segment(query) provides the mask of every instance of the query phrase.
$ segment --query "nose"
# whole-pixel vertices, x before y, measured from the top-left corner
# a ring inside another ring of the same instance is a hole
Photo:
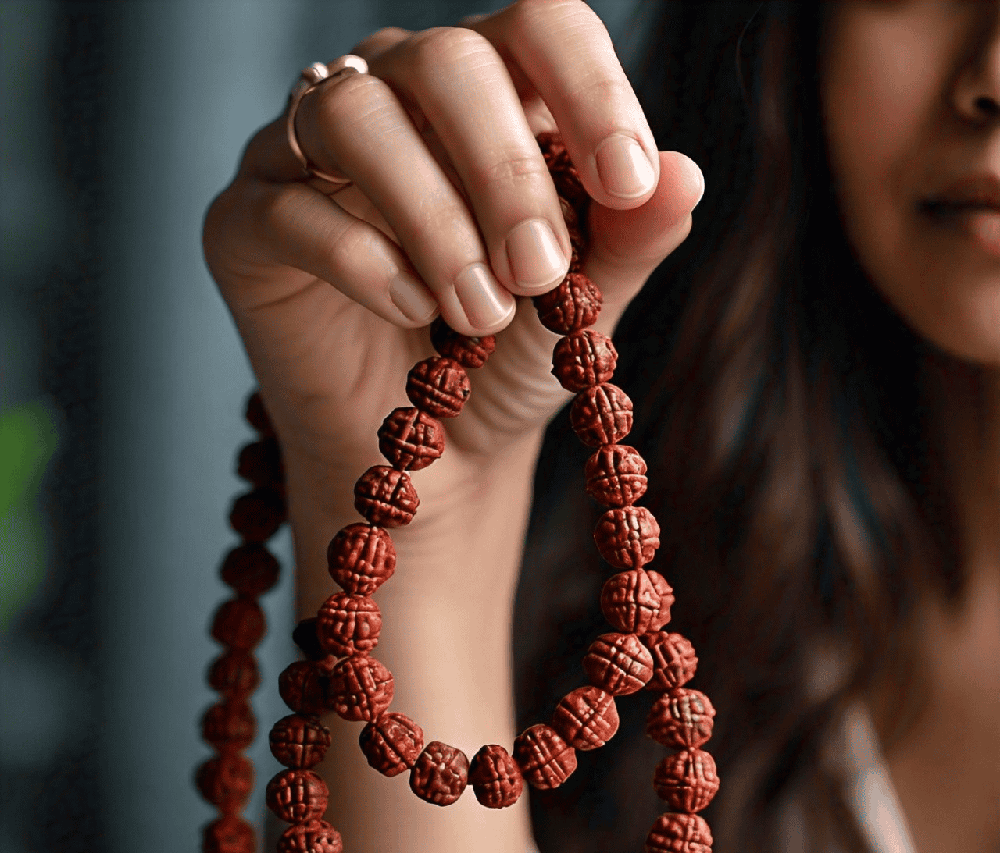
[[[975,22],[971,21],[968,57],[961,72],[955,92],[956,105],[961,115],[972,123],[1000,122],[1000,3],[984,2],[975,4],[976,9]]]

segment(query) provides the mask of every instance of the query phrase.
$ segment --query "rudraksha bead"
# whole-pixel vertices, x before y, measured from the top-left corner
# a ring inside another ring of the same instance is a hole
[[[394,679],[388,669],[377,659],[361,654],[345,658],[337,663],[330,674],[327,703],[330,708],[346,721],[372,721],[382,714],[390,706],[394,691]]]
[[[287,706],[297,714],[316,715],[327,711],[328,679],[315,661],[296,661],[286,667],[279,675],[279,694]]]
[[[331,576],[345,591],[358,595],[371,595],[387,580],[393,575],[396,563],[396,554],[388,531],[380,527],[356,522],[341,529],[331,541],[327,551],[328,568]]]
[[[269,486],[282,493],[284,479],[284,472],[280,449],[276,438],[272,436],[244,445],[239,454],[237,464],[237,475],[257,487]]]
[[[230,511],[229,520],[231,528],[248,542],[264,542],[274,535],[286,519],[286,508],[285,501],[275,489],[268,487],[260,487],[236,498]]]
[[[555,788],[562,784],[577,767],[576,750],[567,744],[561,736],[550,726],[543,724],[535,724],[524,731],[515,739],[513,747],[513,756],[527,782],[535,788],[543,790]]]
[[[439,317],[430,325],[430,337],[432,346],[442,356],[453,359],[463,367],[469,369],[481,368],[495,350],[496,344],[495,336],[465,336],[456,332]]]
[[[653,672],[653,657],[636,634],[629,633],[607,633],[601,635],[591,644],[583,661],[583,666],[590,682],[595,686],[615,696],[635,693],[647,683]]]
[[[343,845],[341,836],[333,826],[323,820],[314,820],[304,823],[296,824],[289,827],[278,840],[276,847],[277,853],[343,853]]]
[[[440,421],[414,407],[399,407],[387,416],[377,432],[380,451],[395,469],[416,471],[425,468],[441,456],[445,446],[445,432]]]
[[[661,631],[643,635],[642,640],[653,656],[653,675],[646,685],[646,689],[657,692],[664,692],[684,685],[695,675],[698,660],[692,644],[680,634]]]
[[[534,297],[532,301],[537,311],[540,322],[549,330],[561,335],[571,334],[592,325],[598,318],[602,304],[602,295],[594,283],[581,272],[570,272],[556,288],[544,294]]]
[[[655,769],[653,784],[658,795],[676,812],[694,813],[702,810],[708,806],[717,792],[720,784],[714,760],[710,753],[700,749],[685,749],[662,760]]]
[[[614,575],[605,582],[602,588],[600,599],[601,610],[608,622],[620,632],[642,634],[647,632],[660,611],[660,600],[653,583],[647,572],[642,569],[631,569]]]
[[[478,801],[487,808],[500,809],[514,804],[522,794],[524,785],[523,776],[512,756],[500,745],[486,745],[481,748],[471,760],[469,772],[469,780]]]
[[[223,601],[214,614],[211,630],[211,636],[220,642],[235,649],[248,650],[256,646],[266,633],[266,623],[263,610],[255,600],[243,596]]]
[[[324,602],[317,614],[317,637],[323,649],[337,657],[341,657],[371,651],[377,644],[382,624],[382,618],[378,606],[370,597],[354,595],[347,593],[335,593]]]
[[[677,813],[665,813],[658,818],[648,836],[644,846],[644,853],[712,853],[711,847],[713,839],[709,826],[700,815]]]
[[[679,749],[700,747],[711,737],[715,710],[708,696],[697,690],[686,688],[677,688],[660,696],[653,705],[647,717],[646,728],[647,735],[664,746]]]
[[[257,597],[274,587],[279,578],[280,568],[278,561],[261,543],[245,543],[229,550],[220,570],[221,579],[238,593],[251,598]]]
[[[438,741],[432,741],[424,749],[417,758],[411,770],[409,783],[412,791],[420,798],[434,805],[447,806],[457,801],[465,789],[468,781],[469,761],[467,757],[461,750]]]
[[[576,207],[582,207],[588,202],[589,197],[580,180],[578,172],[571,160],[564,142],[558,134],[550,132],[545,132],[538,135],[537,140],[556,187],[557,193]]]
[[[375,720],[366,724],[359,737],[359,743],[369,765],[380,773],[388,777],[394,777],[411,768],[424,747],[424,735],[420,726],[407,716],[396,712],[385,712]]]
[[[617,360],[617,352],[610,338],[593,330],[585,329],[570,334],[560,339],[554,348],[552,373],[567,390],[577,392],[588,387],[608,382],[613,376]]]
[[[216,703],[208,708],[202,717],[201,728],[203,739],[219,751],[245,749],[254,739],[256,732],[256,720],[248,702],[239,698]]]
[[[621,507],[635,503],[646,493],[648,482],[646,475],[647,465],[644,459],[634,448],[624,445],[611,444],[603,446],[590,456],[585,465],[586,489],[587,493],[601,504],[611,507]]]
[[[388,466],[376,465],[368,469],[358,480],[355,485],[355,509],[372,524],[392,528],[408,524],[412,519],[419,504],[419,499],[410,479],[406,473]]]
[[[458,416],[471,392],[471,385],[465,369],[454,359],[434,356],[417,363],[411,370],[407,377],[405,390],[408,398],[417,408],[436,418],[448,418]]]
[[[648,631],[653,632],[658,631],[671,621],[671,608],[675,600],[672,587],[660,573],[647,568],[646,572],[659,599],[659,610],[650,623]]]
[[[261,436],[272,436],[276,434],[272,423],[264,405],[260,392],[258,391],[250,395],[245,406],[245,419]]]
[[[579,750],[591,750],[602,746],[612,738],[619,728],[620,720],[613,696],[608,692],[593,686],[585,686],[572,691],[560,700],[553,715],[552,726],[569,745]]]
[[[214,661],[209,670],[207,679],[209,686],[226,698],[248,694],[254,691],[260,682],[260,673],[253,655],[245,650],[230,649]]]
[[[320,776],[310,770],[286,769],[273,776],[265,789],[265,798],[267,806],[279,819],[289,823],[303,823],[321,818],[325,812],[328,804],[329,794],[326,784]]]
[[[296,713],[282,718],[272,726],[269,736],[270,752],[285,767],[295,769],[309,769],[321,762],[331,744],[331,735],[328,729],[317,720]]]
[[[570,417],[571,425],[580,440],[587,446],[596,447],[606,444],[614,444],[627,436],[633,426],[633,405],[629,397],[618,387],[608,382],[585,389],[577,394],[570,409]]]
[[[640,506],[627,506],[608,510],[599,518],[594,530],[594,539],[598,549],[604,559],[617,568],[638,569],[652,560],[659,545],[660,528],[655,518],[647,508]]]
[[[254,778],[253,766],[250,760],[239,752],[228,752],[209,759],[200,765],[196,773],[196,785],[205,800],[214,805],[225,814],[232,813],[240,810],[248,800],[253,790]]]
[[[211,822],[203,827],[201,853],[253,853],[256,849],[256,838],[254,829],[247,821],[235,815],[226,815]]]
[[[317,661],[326,657],[327,653],[320,644],[317,632],[318,617],[311,617],[298,622],[292,634],[293,641],[300,650],[307,660]]]

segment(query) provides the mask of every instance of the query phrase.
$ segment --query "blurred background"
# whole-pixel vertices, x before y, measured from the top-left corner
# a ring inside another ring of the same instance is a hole
[[[192,788],[192,769],[210,754],[196,723],[215,695],[204,684],[204,669],[219,649],[206,633],[211,613],[226,594],[217,572],[222,554],[235,541],[226,524],[229,502],[242,487],[234,473],[235,450],[252,435],[240,416],[253,380],[233,326],[203,264],[200,245],[201,217],[214,194],[228,181],[246,138],[280,111],[297,71],[314,60],[335,58],[373,30],[391,24],[413,29],[449,23],[505,5],[495,0],[189,0],[74,2],[0,0],[0,205],[3,227],[0,285],[0,852],[196,851],[200,826],[214,815]],[[275,676],[293,656],[289,537],[283,533],[273,545],[286,570],[281,584],[264,598],[270,630],[259,652],[265,685],[253,696],[260,731],[250,754],[258,768],[258,790],[277,767],[265,746],[269,722],[284,714]],[[626,53],[633,0],[591,0]],[[264,809],[259,789],[246,816],[261,825]]]

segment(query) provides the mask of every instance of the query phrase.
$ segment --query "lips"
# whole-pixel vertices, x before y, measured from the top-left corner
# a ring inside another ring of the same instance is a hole
[[[967,177],[956,182],[926,201],[924,205],[931,213],[943,213],[961,210],[985,210],[1000,212],[1000,176],[986,173]]]

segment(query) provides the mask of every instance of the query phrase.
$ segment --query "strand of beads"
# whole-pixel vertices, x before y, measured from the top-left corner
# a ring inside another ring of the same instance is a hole
[[[201,849],[207,853],[252,853],[256,846],[253,827],[240,816],[254,786],[253,764],[243,753],[256,736],[256,722],[249,701],[260,680],[253,650],[263,637],[266,629],[264,613],[256,599],[275,585],[279,576],[279,563],[264,545],[285,521],[284,479],[278,442],[259,395],[249,397],[245,417],[258,434],[257,440],[244,446],[240,452],[237,473],[253,487],[234,501],[229,518],[230,526],[243,540],[225,556],[220,575],[235,595],[221,604],[214,614],[210,633],[223,647],[223,653],[211,664],[207,677],[209,684],[222,698],[206,710],[201,721],[202,738],[216,750],[216,755],[201,764],[196,773],[196,785],[204,798],[218,809],[221,815],[203,828]]]

